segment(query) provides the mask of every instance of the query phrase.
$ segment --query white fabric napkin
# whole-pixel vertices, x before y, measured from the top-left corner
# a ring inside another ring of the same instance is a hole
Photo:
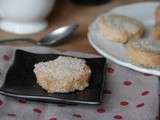
[[[107,77],[104,92],[104,99],[103,104],[97,106],[85,105],[60,105],[48,103],[34,102],[18,99],[13,98],[0,95],[0,120],[159,120],[158,115],[159,117],[159,82],[157,77],[155,76],[145,74],[136,72],[130,69],[125,68],[108,61],[108,67],[106,71]],[[10,47],[2,46],[0,48],[0,85],[3,84],[5,78],[5,74],[7,70],[12,63],[14,56],[14,49]],[[26,48],[20,48],[28,51],[38,53],[48,53],[59,52],[52,49],[41,47],[28,47]],[[98,56],[88,54],[71,52],[67,52],[64,54],[71,54],[77,56],[94,57]]]

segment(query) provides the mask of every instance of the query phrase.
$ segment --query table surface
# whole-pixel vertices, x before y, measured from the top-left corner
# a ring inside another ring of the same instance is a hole
[[[19,38],[20,37],[29,37],[33,38],[38,41],[45,34],[50,31],[57,28],[57,27],[72,23],[74,22],[79,23],[80,26],[79,27],[77,31],[63,43],[60,44],[52,47],[62,51],[69,50],[85,52],[92,53],[97,53],[94,49],[90,44],[87,38],[88,26],[96,17],[96,16],[100,14],[108,11],[113,8],[117,6],[120,6],[126,4],[138,2],[146,1],[148,0],[113,0],[110,2],[109,3],[97,6],[82,6],[71,3],[69,0],[57,0],[55,7],[51,13],[47,18],[49,23],[48,29],[45,30],[36,34],[28,35],[18,35],[9,33],[2,31],[0,31],[0,35],[1,37],[0,39],[3,39],[15,37]],[[26,44],[22,45],[25,46],[25,45]]]

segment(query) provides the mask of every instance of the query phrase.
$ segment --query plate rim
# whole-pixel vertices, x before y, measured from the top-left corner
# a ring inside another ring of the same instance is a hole
[[[57,102],[67,104],[67,103],[70,104],[70,103],[73,104],[87,104],[96,105],[101,104],[101,99],[100,99],[96,101],[91,101],[93,102],[89,101],[83,101],[73,100],[63,99],[52,97],[38,96],[28,95],[24,95],[18,94],[18,95],[13,93],[7,92],[9,91],[5,92],[5,91],[0,89],[0,94],[11,97],[18,98],[22,98],[30,100],[38,100],[38,99],[43,101],[44,99],[44,101],[48,100],[52,101],[50,100],[54,100],[50,103],[54,103]]]

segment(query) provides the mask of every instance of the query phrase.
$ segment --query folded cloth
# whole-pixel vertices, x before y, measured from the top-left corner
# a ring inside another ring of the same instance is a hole
[[[102,104],[98,106],[84,105],[61,105],[48,103],[34,102],[28,101],[21,99],[17,99],[0,95],[0,120],[159,120],[159,84],[158,77],[154,76],[133,71],[133,70],[125,68],[108,61],[108,68],[106,69],[107,79],[105,84],[104,95],[104,100]],[[13,62],[14,54],[15,49],[10,47],[0,47],[0,84],[3,84],[5,78],[5,74],[7,70],[12,63]],[[27,51],[39,53],[48,53],[59,52],[52,49],[41,47],[28,47],[26,48],[17,48],[22,49]],[[66,52],[64,53],[77,56],[94,57],[98,57],[98,56],[76,52]]]

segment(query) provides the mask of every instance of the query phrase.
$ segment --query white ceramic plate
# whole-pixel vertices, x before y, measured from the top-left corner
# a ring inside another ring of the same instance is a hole
[[[88,37],[91,44],[98,52],[110,60],[118,64],[135,70],[141,72],[155,75],[160,76],[160,70],[158,69],[153,69],[145,68],[141,66],[135,65],[129,62],[127,57],[126,54],[126,46],[122,44],[113,42],[109,40],[105,40],[108,38],[105,38],[99,34],[99,33],[97,30],[97,21],[101,15],[89,26],[89,28]],[[143,22],[146,29],[146,33],[145,37],[148,37],[148,33],[151,29],[154,24],[155,20],[154,19],[154,14],[156,7],[160,4],[157,2],[145,2],[141,3],[137,3],[123,6],[115,8],[108,12],[102,15],[106,15],[114,13],[128,16],[133,17]]]

